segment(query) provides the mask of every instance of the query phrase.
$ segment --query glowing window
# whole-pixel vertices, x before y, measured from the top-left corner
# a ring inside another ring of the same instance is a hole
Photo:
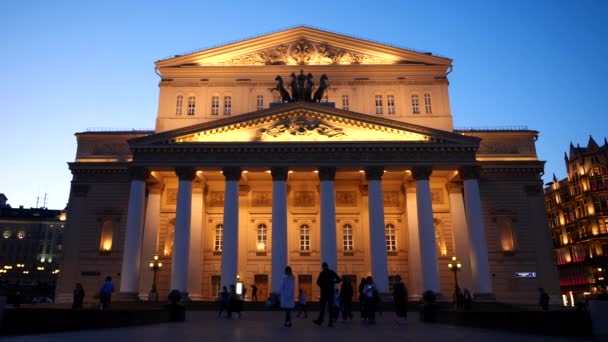
[[[515,245],[513,233],[513,229],[512,220],[506,217],[498,218],[498,225],[500,237],[501,248],[503,252],[513,252],[515,249]]]
[[[429,93],[425,93],[424,96],[425,110],[427,114],[432,114],[432,107],[431,96]]]
[[[105,253],[109,253],[112,249],[113,239],[113,231],[114,225],[111,220],[107,220],[102,223],[100,238],[100,245],[99,247],[101,252]]]
[[[196,111],[196,100],[194,96],[189,96],[188,99],[188,110],[187,114],[190,115],[195,115]]]
[[[267,226],[264,224],[259,224],[257,227],[257,249],[260,250],[265,250],[267,245],[267,232],[268,234]]]
[[[257,95],[256,100],[256,110],[260,110],[264,109],[264,96],[262,95]]]
[[[396,233],[395,226],[392,224],[387,224],[385,228],[386,243],[386,247],[387,251],[396,251]]]
[[[411,96],[412,112],[414,114],[420,114],[419,99],[418,95],[415,95],[415,94]]]
[[[395,99],[394,95],[388,95],[387,98],[387,113],[390,114],[395,114]]]
[[[343,227],[343,247],[344,251],[353,251],[353,229],[351,225],[346,223]]]
[[[378,114],[383,114],[383,96],[381,95],[376,95],[375,98],[375,113]]]
[[[176,115],[180,115],[182,114],[183,104],[183,97],[182,95],[178,95],[176,101]]]
[[[306,224],[304,224],[300,226],[300,251],[310,251],[310,227]]]
[[[343,94],[342,97],[342,109],[345,110],[349,110],[349,95],[345,94]]]
[[[215,226],[214,246],[214,251],[218,251],[218,252],[222,251],[223,243],[223,224],[219,224]]]
[[[218,115],[219,113],[219,96],[212,96],[211,107],[211,114],[214,115]]]
[[[224,99],[224,115],[231,115],[231,111],[232,105],[231,96],[225,96]]]

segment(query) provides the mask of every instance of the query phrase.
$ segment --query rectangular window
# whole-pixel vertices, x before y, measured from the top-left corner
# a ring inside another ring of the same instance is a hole
[[[386,243],[386,248],[388,252],[392,252],[396,251],[396,237],[395,228],[393,224],[387,224],[385,229]]]
[[[188,99],[188,110],[187,114],[190,115],[195,115],[196,109],[195,110],[196,105],[196,101],[194,96],[189,96]]]
[[[256,247],[258,251],[262,251],[266,250],[267,242],[267,226],[264,224],[259,224],[257,228],[257,245]]]
[[[264,96],[262,95],[258,95],[256,98],[256,110],[260,110],[264,109]]]
[[[394,95],[388,95],[387,98],[387,110],[388,114],[395,114],[395,99]]]
[[[306,252],[310,251],[310,228],[308,225],[304,224],[300,226],[300,251],[306,251]]]
[[[178,95],[176,101],[176,115],[180,115],[182,114],[183,102],[183,97],[182,95]]]
[[[375,98],[375,110],[376,114],[383,114],[383,100],[382,95],[376,95]]]
[[[343,250],[346,251],[353,251],[353,230],[351,224],[347,224],[343,226]]]
[[[419,99],[418,95],[413,95],[411,96],[412,112],[414,114],[420,114]]]
[[[215,229],[214,244],[214,251],[220,252],[222,251],[223,243],[223,226],[222,224],[218,224]]]
[[[424,93],[425,110],[427,114],[432,114],[432,110],[431,95],[428,93],[426,93],[425,95]]]
[[[345,110],[349,110],[349,96],[347,94],[343,94],[342,97],[342,109]]]
[[[231,96],[225,96],[224,99],[224,115],[231,115],[231,106],[232,108],[231,101]]]
[[[212,96],[211,110],[211,114],[214,115],[218,115],[219,113],[219,96]]]
[[[220,294],[221,282],[221,276],[217,275],[215,275],[211,277],[211,297],[215,299],[216,298],[218,298]]]

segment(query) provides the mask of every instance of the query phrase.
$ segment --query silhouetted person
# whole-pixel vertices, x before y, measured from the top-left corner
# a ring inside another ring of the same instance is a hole
[[[353,317],[352,312],[352,299],[354,294],[354,290],[352,285],[349,279],[344,279],[340,291],[340,297],[342,308],[342,317],[344,321],[348,319],[352,320]]]
[[[401,281],[401,277],[397,275],[395,284],[393,286],[393,295],[395,310],[397,317],[407,318],[407,314],[408,292],[405,284]]]
[[[299,289],[298,302],[297,308],[298,310],[296,317],[300,317],[303,313],[305,319],[306,317],[307,319],[307,311],[306,306],[307,308],[307,296],[303,289]]]
[[[219,304],[220,306],[218,314],[218,319],[222,314],[225,310],[228,314],[229,309],[228,306],[229,306],[230,294],[228,291],[226,286],[223,286],[219,296]]]
[[[110,304],[111,304],[111,298],[112,294],[115,290],[114,285],[112,282],[112,278],[111,276],[107,276],[105,280],[100,289],[99,295],[100,303],[100,310],[104,310],[108,309]]]
[[[85,293],[81,283],[76,283],[75,288],[73,292],[73,303],[72,308],[75,309],[82,309],[83,307],[83,302],[85,295]]]
[[[329,269],[327,263],[323,262],[322,266],[322,270],[319,275],[317,281],[317,285],[319,286],[321,294],[320,299],[320,311],[319,316],[316,320],[312,320],[315,324],[320,325],[323,323],[326,306],[328,310],[329,320],[328,326],[332,326],[333,322],[331,317],[334,310],[334,285],[342,281],[340,278],[334,271]]]
[[[468,289],[466,288],[465,288],[463,293],[463,297],[464,309],[466,310],[470,310],[472,305],[472,297]]]
[[[257,286],[254,284],[252,284],[251,287],[252,288],[251,299],[253,301],[257,301]]]
[[[295,282],[291,267],[287,266],[285,269],[283,277],[281,282],[280,295],[280,305],[285,311],[285,316],[284,327],[292,327],[291,312],[295,305],[294,298]]]
[[[540,288],[538,289],[539,293],[539,305],[540,305],[542,310],[547,311],[549,308],[549,300],[550,300],[549,296],[543,288]]]

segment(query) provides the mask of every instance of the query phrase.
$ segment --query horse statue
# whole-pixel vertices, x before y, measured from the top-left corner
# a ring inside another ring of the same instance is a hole
[[[313,76],[311,73],[308,73],[306,80],[306,83],[304,95],[304,100],[307,102],[312,102],[312,88],[314,87]]]
[[[290,75],[292,79],[290,83],[290,84],[292,95],[291,97],[292,101],[296,101],[298,98],[298,85],[297,78],[296,74],[292,72],[292,74]]]
[[[288,91],[285,88],[283,84],[283,80],[281,76],[279,74],[275,79],[276,82],[277,80],[277,84],[276,86],[273,90],[275,89],[279,91],[281,98],[281,102],[291,102],[292,100],[290,96]]]
[[[313,97],[312,102],[321,102],[325,91],[330,88],[329,84],[327,82],[328,78],[325,73],[320,77],[320,82],[319,86],[315,92]]]

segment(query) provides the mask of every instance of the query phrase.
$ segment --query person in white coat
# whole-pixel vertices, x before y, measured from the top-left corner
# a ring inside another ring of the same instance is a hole
[[[280,293],[280,305],[285,311],[285,318],[284,327],[292,327],[291,316],[291,312],[295,306],[294,296],[295,282],[291,267],[287,266],[285,269],[285,273],[282,279]]]

